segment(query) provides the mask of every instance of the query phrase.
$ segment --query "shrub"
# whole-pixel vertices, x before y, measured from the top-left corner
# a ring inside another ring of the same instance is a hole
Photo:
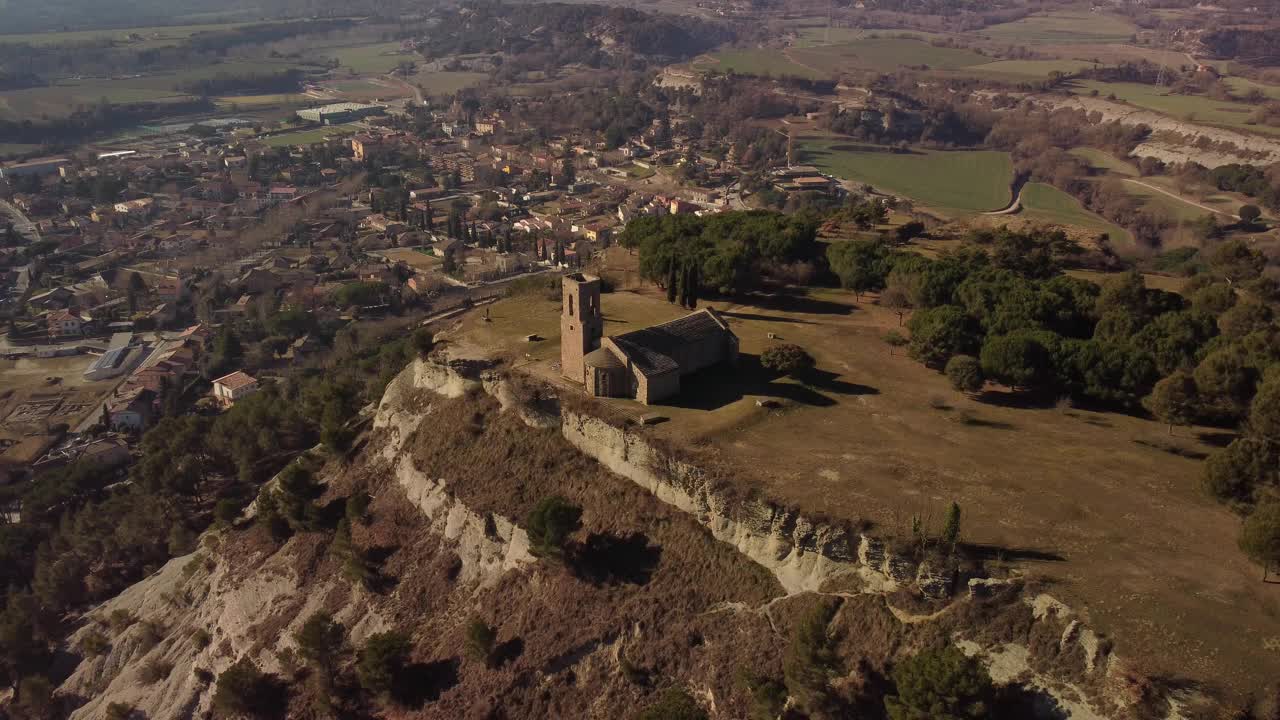
[[[977,358],[970,355],[956,355],[949,359],[945,367],[945,372],[954,389],[966,393],[975,393],[981,390],[985,382],[981,365]]]
[[[95,629],[89,629],[82,637],[79,644],[80,651],[87,657],[95,657],[104,654],[109,648],[109,642],[106,636]]]
[[[143,665],[139,672],[139,680],[148,685],[153,684],[168,677],[173,668],[172,664],[159,658],[152,658]]]
[[[157,621],[145,621],[140,624],[140,629],[138,635],[138,643],[141,650],[145,652],[155,647],[165,636],[165,629],[163,625]]]
[[[345,629],[342,624],[334,622],[332,617],[328,613],[318,612],[311,615],[295,634],[294,638],[297,644],[299,653],[306,661],[323,670],[327,670],[332,667],[336,658],[342,650],[345,640]]]
[[[405,634],[393,631],[376,634],[370,637],[361,653],[356,667],[358,679],[362,687],[371,692],[381,695],[389,694],[408,659],[411,648],[410,640]]]
[[[636,720],[707,720],[708,716],[705,712],[690,695],[682,689],[673,687],[664,690],[655,702],[636,716]]]
[[[991,703],[995,693],[988,673],[976,660],[967,657],[953,645],[940,648],[923,651],[897,664],[892,673],[897,693],[885,698],[885,706],[891,720],[949,720],[991,718]]]
[[[105,716],[106,720],[128,720],[133,716],[134,710],[132,706],[122,703],[117,703],[113,702],[107,706]]]
[[[431,353],[435,346],[434,333],[430,330],[426,328],[420,328],[415,330],[411,337],[412,346],[421,358],[425,358]]]
[[[466,629],[465,649],[467,656],[473,660],[489,664],[491,660],[496,640],[496,631],[488,625],[479,617],[473,617],[469,622]]]
[[[804,349],[797,345],[784,343],[772,346],[764,351],[761,356],[761,363],[763,367],[785,375],[796,375],[815,366],[815,361]]]
[[[786,686],[791,696],[795,698],[800,707],[811,714],[826,712],[831,704],[829,679],[839,672],[839,659],[827,630],[836,610],[834,604],[824,603],[816,607],[801,620],[793,636],[783,663]]]
[[[1257,507],[1244,522],[1238,542],[1241,549],[1250,559],[1263,566],[1263,578],[1266,579],[1270,568],[1280,563],[1280,502],[1271,501]]]
[[[197,649],[201,650],[209,646],[212,640],[210,633],[203,629],[197,629],[191,633],[191,638]]]
[[[775,720],[784,710],[788,694],[786,686],[777,680],[764,676],[757,676],[744,670],[739,673],[739,680],[745,686],[751,699],[749,715],[752,720]]]
[[[211,704],[214,710],[222,715],[255,717],[268,712],[272,705],[270,681],[254,664],[249,658],[243,657],[218,676]]]
[[[581,526],[581,508],[570,503],[561,496],[550,496],[542,500],[529,516],[527,522],[531,548],[535,554],[542,557],[557,558],[561,557],[566,539]]]
[[[129,611],[125,609],[116,609],[109,616],[108,623],[112,630],[118,633],[126,629],[136,622],[134,615]]]

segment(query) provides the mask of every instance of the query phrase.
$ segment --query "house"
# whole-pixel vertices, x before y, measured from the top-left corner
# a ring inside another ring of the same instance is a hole
[[[459,250],[463,249],[463,243],[457,240],[451,239],[447,239],[431,244],[433,254],[439,257],[444,257]]]
[[[256,392],[260,388],[257,380],[243,371],[236,371],[214,380],[212,393],[215,398],[225,406],[229,407],[239,400]]]
[[[54,310],[49,313],[47,318],[49,333],[51,337],[59,338],[78,337],[82,335],[82,322],[81,318],[65,310]]]
[[[682,377],[717,364],[736,364],[740,342],[725,320],[709,307],[669,322],[613,336],[603,337],[603,317],[600,301],[600,278],[578,273],[564,276],[562,283],[561,364],[563,376],[582,385],[594,397],[629,397],[647,405],[678,395]]]
[[[117,394],[107,405],[108,420],[111,428],[120,431],[141,431],[149,425],[154,414],[153,409],[155,392],[145,387],[133,386]]]

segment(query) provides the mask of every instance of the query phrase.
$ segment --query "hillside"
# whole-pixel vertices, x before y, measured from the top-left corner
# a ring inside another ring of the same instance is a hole
[[[391,383],[353,457],[343,461],[304,456],[320,482],[314,527],[277,542],[254,506],[236,526],[206,533],[199,553],[178,559],[89,614],[67,647],[77,659],[59,694],[79,705],[71,718],[99,718],[116,702],[158,718],[199,718],[214,703],[215,679],[244,657],[266,673],[274,714],[308,718],[328,706],[344,717],[368,717],[384,706],[403,718],[629,717],[680,689],[712,718],[777,717],[786,701],[789,717],[807,707],[808,717],[883,717],[885,697],[894,693],[893,668],[921,650],[954,647],[981,659],[998,687],[993,701],[1014,717],[1126,718],[1184,717],[1161,688],[1140,676],[1062,604],[1015,579],[986,579],[967,567],[968,588],[946,599],[949,571],[923,563],[849,527],[822,525],[770,503],[735,496],[709,472],[581,409],[560,408],[545,390],[475,362],[438,363],[416,360]],[[409,658],[386,698],[363,691],[353,678],[357,652],[373,636],[391,630],[405,632],[412,643]],[[552,494],[581,507],[581,528],[572,534],[561,561],[534,557],[528,514]],[[298,653],[295,633],[321,609],[345,628],[331,686],[319,682]],[[487,661],[465,651],[476,618],[496,631]],[[329,529],[345,504],[351,535]],[[373,499],[363,514],[346,502],[363,492]],[[353,580],[353,556],[367,573]]]

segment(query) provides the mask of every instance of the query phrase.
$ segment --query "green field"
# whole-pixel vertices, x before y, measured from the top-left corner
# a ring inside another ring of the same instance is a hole
[[[480,85],[488,79],[488,75],[484,73],[453,71],[446,71],[442,72],[419,72],[408,78],[409,82],[422,88],[427,95],[450,95],[464,88]]]
[[[0,34],[0,44],[13,43],[22,43],[34,45],[48,45],[78,43],[106,40],[121,42],[132,42],[141,47],[157,46],[182,40],[197,33],[231,29],[252,24],[253,23],[222,23],[144,27],[119,29],[15,34]],[[131,35],[141,36],[142,40],[130,40]]]
[[[270,147],[280,147],[298,145],[307,145],[324,142],[331,137],[354,134],[354,129],[350,126],[341,125],[316,128],[270,136],[261,138],[262,142]]]
[[[1195,220],[1207,215],[1209,211],[1192,204],[1156,191],[1133,182],[1124,182],[1123,186],[1126,193],[1143,199],[1145,208],[1155,213],[1174,221],[1184,221]],[[1230,205],[1224,204],[1221,209],[1225,213],[1230,213],[1234,210]],[[1226,222],[1229,218],[1220,214],[1217,219],[1221,222]]]
[[[870,185],[877,190],[907,197],[945,214],[958,214],[999,209],[1009,204],[1012,163],[1007,153],[992,151],[940,151],[918,150],[907,153],[897,153],[853,145],[850,141],[831,138],[815,138],[802,141],[802,162],[814,165],[836,176]]]
[[[889,72],[904,66],[926,66],[931,69],[959,69],[989,63],[991,59],[970,50],[959,48],[939,47],[920,40],[893,38],[867,38],[843,44],[810,48],[797,48],[790,51],[790,57],[796,62],[824,73],[831,74],[850,69],[863,69]]]
[[[1050,185],[1042,183],[1028,183],[1021,191],[1022,213],[1025,217],[1036,221],[1080,228],[1093,233],[1106,233],[1112,240],[1130,244],[1133,238],[1126,230],[1085,209],[1075,198]]]
[[[812,79],[827,79],[830,74],[792,62],[782,55],[782,51],[777,49],[757,48],[753,49],[730,49],[717,52],[709,56],[709,60],[699,60],[694,66],[701,70],[723,72],[732,71],[739,74],[765,76],[794,76]]]
[[[213,77],[221,73],[263,72],[274,69],[283,70],[300,67],[294,63],[266,61],[234,61],[212,64],[172,72],[111,79],[89,78],[78,80],[61,80],[49,86],[0,92],[0,117],[12,117],[25,118],[45,115],[53,117],[67,115],[81,107],[94,105],[104,99],[112,103],[157,102],[184,100],[190,97],[176,90],[177,86],[184,83]]]
[[[1056,11],[1034,15],[1012,22],[992,26],[982,30],[981,34],[999,42],[1023,43],[1126,43],[1138,28],[1122,17],[1086,11]]]
[[[1020,79],[1027,79],[1046,78],[1053,73],[1069,74],[1091,67],[1092,63],[1078,60],[1000,60],[966,68],[968,70],[985,75],[995,75],[1008,76]]]
[[[1074,81],[1074,91],[1080,94],[1087,94],[1096,89],[1101,97],[1113,95],[1118,99],[1137,106],[1186,120],[1266,133],[1280,135],[1280,128],[1247,123],[1255,110],[1253,106],[1243,103],[1213,100],[1205,96],[1167,94],[1167,87],[1132,83],[1109,83],[1097,81]]]
[[[403,61],[420,61],[422,57],[409,53],[400,53],[401,47],[400,42],[387,42],[367,45],[323,49],[322,55],[337,58],[340,64],[339,71],[352,70],[361,74],[384,74],[396,68]]]
[[[1269,98],[1274,99],[1280,99],[1280,86],[1270,85],[1260,83],[1241,77],[1229,77],[1223,79],[1234,95],[1244,95],[1253,90],[1257,90]]]
[[[1078,157],[1086,162],[1094,169],[1113,173],[1124,176],[1136,177],[1139,173],[1137,167],[1131,163],[1118,158],[1104,151],[1089,147],[1078,147],[1068,151],[1073,155]]]

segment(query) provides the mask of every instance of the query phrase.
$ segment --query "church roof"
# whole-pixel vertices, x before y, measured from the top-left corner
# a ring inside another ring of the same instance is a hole
[[[604,369],[619,369],[624,368],[623,363],[609,350],[603,347],[595,350],[585,356],[584,359],[585,364],[589,367]]]
[[[672,356],[677,348],[719,335],[733,335],[727,324],[710,307],[681,318],[647,328],[615,336],[611,338],[644,375],[653,376],[679,370],[679,365]]]

